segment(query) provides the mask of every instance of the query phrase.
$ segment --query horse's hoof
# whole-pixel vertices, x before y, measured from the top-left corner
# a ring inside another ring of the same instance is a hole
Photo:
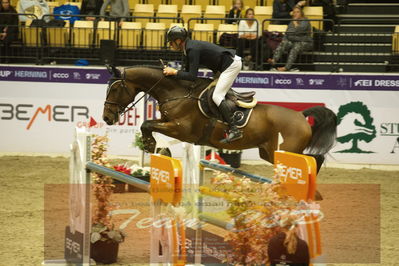
[[[321,194],[318,190],[316,190],[315,197],[315,201],[322,201],[323,199],[322,195]]]

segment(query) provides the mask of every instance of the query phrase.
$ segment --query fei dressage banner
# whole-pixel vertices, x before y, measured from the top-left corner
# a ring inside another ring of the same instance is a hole
[[[130,110],[120,121],[117,126],[111,127],[105,125],[101,118],[105,96],[106,84],[110,74],[103,68],[85,68],[10,66],[0,66],[0,125],[3,134],[0,143],[0,150],[4,152],[44,152],[67,153],[74,127],[86,127],[91,120],[93,126],[92,132],[101,134],[108,132],[110,136],[110,154],[121,155],[137,155],[137,149],[131,147],[134,137],[143,119],[152,119],[156,117],[156,103],[151,101],[137,109]],[[399,75],[367,74],[304,73],[248,72],[243,71],[236,79],[233,87],[239,91],[255,90],[257,100],[262,103],[276,104],[298,110],[302,110],[315,105],[324,105],[337,113],[339,123],[337,144],[330,153],[329,161],[351,163],[386,164],[399,164]],[[243,153],[243,159],[255,159],[259,156],[254,149]],[[182,152],[177,144],[172,150],[175,156],[181,156]],[[208,76],[211,72],[201,71],[199,76]]]

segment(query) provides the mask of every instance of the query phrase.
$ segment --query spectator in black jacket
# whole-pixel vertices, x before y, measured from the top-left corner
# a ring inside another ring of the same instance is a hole
[[[306,5],[306,1],[285,0],[274,0],[273,5],[273,12],[272,16],[273,20],[273,24],[280,24],[280,25],[284,24],[288,25],[290,21],[288,20],[291,19],[291,13],[295,6],[302,7]],[[278,20],[280,19],[288,19],[286,20]]]
[[[7,56],[9,53],[9,48],[11,43],[18,38],[18,17],[15,8],[10,5],[10,0],[0,0],[1,2],[0,13],[4,13],[0,15],[0,40],[1,52],[1,56]]]
[[[227,23],[230,24],[237,24],[242,15],[242,12],[244,8],[244,4],[242,0],[237,0],[233,1],[233,6],[228,15],[227,18],[231,18],[231,20],[228,20]]]
[[[100,11],[103,4],[103,0],[83,0],[80,12],[81,15],[87,15],[85,19],[88,20],[95,20],[95,17],[92,16],[96,16],[100,14]]]

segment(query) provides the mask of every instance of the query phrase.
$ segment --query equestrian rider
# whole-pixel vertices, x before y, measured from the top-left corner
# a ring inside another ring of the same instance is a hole
[[[194,40],[189,39],[186,29],[178,26],[174,26],[167,32],[167,39],[172,49],[183,52],[185,56],[185,63],[186,71],[178,70],[169,67],[165,67],[163,71],[164,75],[169,76],[174,76],[178,79],[193,81],[197,79],[197,76],[200,65],[212,70],[215,73],[219,72],[221,73],[215,88],[212,98],[218,108],[224,119],[229,125],[229,130],[226,138],[221,140],[222,143],[228,143],[239,139],[243,137],[242,132],[236,127],[236,122],[226,101],[225,96],[228,91],[241,70],[242,66],[241,58],[235,54],[235,51],[224,48],[209,42]]]

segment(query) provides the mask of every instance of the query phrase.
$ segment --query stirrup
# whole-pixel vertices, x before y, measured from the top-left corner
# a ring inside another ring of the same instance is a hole
[[[235,129],[237,130],[229,131],[227,135],[224,139],[221,139],[220,142],[222,143],[230,143],[237,140],[242,138],[243,136],[243,132],[242,134],[241,130]]]

